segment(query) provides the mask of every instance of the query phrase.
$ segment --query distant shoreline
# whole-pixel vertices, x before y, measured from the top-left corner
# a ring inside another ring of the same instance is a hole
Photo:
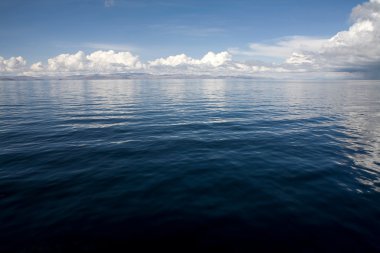
[[[262,81],[301,81],[305,82],[310,81],[327,81],[331,82],[338,81],[367,81],[367,79],[332,79],[328,78],[312,79],[297,79],[275,78],[269,78],[249,76],[224,76],[202,75],[162,75],[146,74],[135,73],[131,74],[112,74],[98,75],[100,74],[92,75],[81,75],[59,76],[0,76],[0,81],[37,81],[52,80],[56,81],[73,80],[154,80],[152,79],[161,80],[176,80],[174,79],[183,80],[195,80],[204,79],[202,80],[212,79],[216,80],[231,79],[255,80]]]

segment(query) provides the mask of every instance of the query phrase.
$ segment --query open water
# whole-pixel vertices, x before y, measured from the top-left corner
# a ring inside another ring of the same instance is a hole
[[[150,250],[237,252],[259,250],[318,252],[324,251],[359,252],[380,251],[380,81],[267,82],[251,80],[139,80],[85,81],[44,81],[0,82],[0,251],[25,252],[121,252],[131,249]]]

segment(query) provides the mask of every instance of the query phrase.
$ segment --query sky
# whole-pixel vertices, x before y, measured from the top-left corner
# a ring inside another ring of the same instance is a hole
[[[233,75],[265,77],[274,75],[280,78],[305,77],[378,79],[377,69],[380,65],[380,0],[318,0],[180,0],[17,0],[0,0],[0,75],[63,75],[95,73],[101,74],[116,73],[190,74]]]

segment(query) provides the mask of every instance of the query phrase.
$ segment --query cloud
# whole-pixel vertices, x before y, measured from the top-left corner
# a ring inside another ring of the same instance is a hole
[[[256,69],[243,63],[234,62],[230,53],[224,51],[219,53],[209,52],[202,57],[198,59],[190,57],[184,54],[181,54],[165,58],[161,58],[148,62],[146,66],[148,68],[145,70],[152,74],[173,74],[196,75],[205,75],[203,74],[220,76],[237,75],[250,75],[256,72],[263,70],[258,68]]]
[[[30,66],[30,71],[42,74],[72,74],[95,73],[99,73],[103,74],[107,73],[124,72],[141,69],[143,68],[143,64],[139,60],[138,56],[134,56],[129,52],[116,52],[112,50],[107,51],[96,51],[88,55],[81,51],[74,54],[62,54],[52,58],[48,59],[46,64],[38,62]]]
[[[345,31],[340,32],[322,44],[318,50],[310,50],[304,49],[294,53],[286,62],[290,64],[300,65],[309,65],[310,68],[317,69],[321,71],[337,71],[354,73],[363,78],[373,78],[379,75],[378,66],[380,66],[380,0],[372,0],[354,8],[351,14],[352,25]]]
[[[231,54],[225,51],[217,53],[209,52],[199,59],[182,54],[157,59],[143,64],[138,57],[128,52],[117,52],[110,50],[108,51],[96,51],[89,54],[79,51],[73,54],[62,54],[51,58],[44,62],[37,62],[33,64],[27,69],[26,63],[22,61],[24,59],[11,58],[5,61],[8,66],[7,71],[11,69],[16,70],[12,74],[19,74],[35,76],[66,76],[82,74],[102,74],[125,73],[143,73],[159,75],[181,75],[185,76],[192,75],[231,76],[262,77],[261,78],[272,77],[284,78],[305,77],[310,78],[316,76],[302,68],[297,68],[292,65],[276,64],[268,64],[260,62],[239,62],[233,60]],[[5,73],[2,66],[0,73]]]
[[[371,0],[357,6],[352,10],[351,17],[352,24],[347,30],[339,32],[330,38],[318,37],[293,36],[281,38],[271,43],[250,43],[249,50],[231,49],[228,51],[233,55],[254,57],[252,58],[270,60],[279,63],[283,62],[282,66],[290,72],[303,72],[307,71],[312,72],[318,71],[324,73],[341,72],[347,73],[347,76],[359,78],[380,78],[379,70],[380,62],[380,0]]]
[[[84,43],[80,45],[86,48],[98,50],[107,50],[124,51],[134,51],[139,49],[137,48],[127,44],[122,44],[104,43],[98,43],[91,42],[87,43]]]
[[[320,49],[324,43],[326,43],[327,39],[320,37],[296,36],[289,36],[278,39],[273,43],[268,44],[262,43],[251,43],[248,50],[243,51],[238,49],[230,49],[230,52],[235,55],[242,55],[273,60],[283,61],[285,59],[291,56],[295,52],[303,50],[311,51],[315,51]]]
[[[134,72],[156,74],[201,75],[230,76],[255,75],[272,72],[278,73],[287,71],[281,67],[271,66],[270,65],[264,66],[253,63],[241,63],[233,61],[231,54],[225,51],[217,53],[209,52],[199,59],[182,54],[157,59],[143,64],[138,57],[128,52],[117,52],[110,50],[108,51],[97,51],[86,55],[82,50],[74,54],[62,54],[49,59],[46,63],[38,62],[31,65],[27,74],[38,75],[59,75],[93,74],[129,73]]]
[[[168,74],[197,75],[226,76],[241,76],[264,77],[268,76],[272,73],[283,73],[288,71],[281,66],[276,66],[272,64],[258,64],[255,62],[238,62],[233,60],[232,55],[228,52],[224,51],[219,53],[209,52],[202,57],[198,59],[193,58],[183,54],[172,56],[165,58],[160,58],[153,61],[149,61],[146,65],[146,71],[152,74]]]
[[[178,55],[174,56],[170,56],[166,58],[160,58],[149,62],[150,67],[151,66],[169,66],[174,67],[182,65],[182,66],[189,65],[205,65],[213,67],[217,67],[222,65],[229,61],[231,61],[231,55],[227,52],[216,53],[212,52],[208,52],[203,58],[199,59],[194,59],[183,54]]]
[[[166,34],[177,35],[195,37],[214,37],[218,35],[225,33],[225,29],[220,27],[213,27],[195,26],[171,24],[170,23],[168,24],[156,24],[149,26],[150,29],[155,30],[155,31],[160,30],[160,32]]]
[[[111,7],[115,5],[115,1],[113,0],[105,0],[104,3],[105,7]]]
[[[8,59],[6,59],[0,56],[0,73],[8,73],[12,74],[17,73],[23,70],[25,70],[24,69],[26,65],[26,60],[22,57],[20,56],[16,57],[12,57]]]
[[[42,62],[38,62],[33,64],[32,64],[30,68],[31,71],[36,72],[42,72],[44,69],[43,63]]]
[[[326,43],[319,54],[325,58],[334,58],[334,64],[341,65],[363,64],[380,61],[380,2],[376,1],[373,1],[356,7],[353,12],[352,17],[355,17],[355,23],[346,31],[339,32]]]

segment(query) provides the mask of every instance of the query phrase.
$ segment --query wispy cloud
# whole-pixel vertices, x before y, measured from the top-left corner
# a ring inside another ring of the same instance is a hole
[[[160,24],[155,24],[157,25],[151,25],[150,28],[154,30],[159,30],[163,33],[168,34],[173,34],[189,36],[194,37],[204,37],[213,36],[224,33],[225,29],[224,28],[216,27],[200,27],[185,25]]]
[[[115,5],[115,1],[113,0],[105,0],[104,3],[105,7],[111,7]]]
[[[83,43],[82,46],[86,48],[98,50],[106,50],[125,51],[138,51],[138,48],[134,46],[132,46],[128,44],[123,44],[105,43],[90,42],[86,43]]]
[[[322,46],[322,45],[328,41],[328,38],[322,37],[293,36],[286,37],[280,38],[271,42],[265,43],[250,43],[248,49],[243,49],[233,48],[229,50],[231,54],[238,55],[249,56],[259,58],[269,58],[267,59],[282,61],[292,56],[293,52],[310,51],[318,51]]]

